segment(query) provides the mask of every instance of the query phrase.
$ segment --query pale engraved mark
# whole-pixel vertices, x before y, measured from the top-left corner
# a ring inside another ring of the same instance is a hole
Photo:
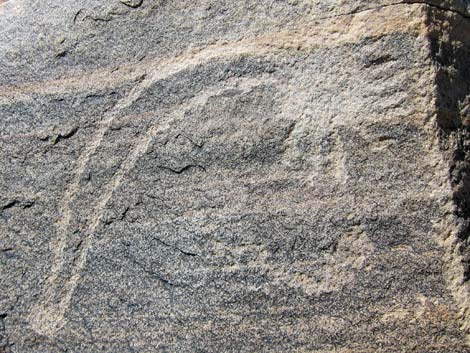
[[[137,161],[147,150],[154,137],[163,126],[152,125],[144,135],[135,145],[133,150],[107,185],[91,214],[95,215],[88,225],[86,233],[80,243],[80,249],[76,261],[69,263],[65,261],[65,251],[69,241],[70,231],[70,222],[73,216],[72,204],[80,190],[80,181],[92,156],[100,146],[106,133],[109,129],[118,113],[132,104],[141,96],[143,92],[155,82],[172,74],[184,68],[199,63],[192,57],[184,62],[155,70],[153,75],[136,86],[126,98],[118,103],[106,116],[94,138],[79,158],[77,165],[77,172],[74,181],[66,191],[62,202],[63,216],[57,226],[58,239],[50,245],[54,260],[50,275],[47,280],[42,300],[32,312],[30,318],[30,322],[34,330],[40,334],[52,336],[67,323],[64,318],[86,262],[88,251],[92,245],[95,231],[99,225],[106,206],[112,196],[114,191],[118,188],[126,174],[133,169]],[[197,104],[203,102],[211,94],[218,93],[214,91],[196,97],[188,103]],[[242,86],[248,87],[256,83],[255,82],[241,82]]]
[[[57,233],[59,237],[50,244],[53,258],[53,264],[46,282],[42,300],[36,308],[31,313],[30,321],[34,330],[41,334],[49,335],[54,333],[64,325],[64,315],[74,289],[77,283],[77,275],[84,262],[89,245],[89,237],[86,237],[81,246],[81,251],[77,262],[72,270],[72,277],[64,282],[60,276],[74,264],[65,263],[64,254],[67,244],[70,222],[73,215],[71,205],[80,191],[80,181],[92,156],[100,146],[106,133],[120,110],[127,108],[139,98],[144,90],[154,81],[144,80],[134,88],[126,98],[122,100],[108,113],[91,142],[87,145],[77,161],[77,172],[72,183],[65,191],[61,206],[62,210],[62,217],[57,224]],[[98,203],[97,209],[107,202],[110,196],[108,189]],[[115,176],[111,184],[116,186],[116,178],[118,185],[123,175],[122,168]],[[101,216],[95,217],[89,230],[93,231]],[[65,293],[61,299],[57,298],[60,293]],[[130,162],[125,161],[123,168]],[[130,156],[132,160],[136,151]]]

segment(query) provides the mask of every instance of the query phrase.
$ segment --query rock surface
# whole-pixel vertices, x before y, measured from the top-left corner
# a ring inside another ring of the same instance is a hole
[[[470,318],[469,270],[470,166],[470,1],[267,0],[226,1],[12,0],[0,5],[0,312],[0,352],[469,352]]]

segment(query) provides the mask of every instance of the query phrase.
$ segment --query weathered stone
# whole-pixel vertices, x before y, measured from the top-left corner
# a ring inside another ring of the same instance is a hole
[[[143,0],[120,0],[122,3],[133,8],[136,8],[142,5]]]
[[[12,0],[0,5],[0,290],[0,352],[469,352],[470,318],[469,276],[470,188],[469,164],[470,26],[469,1],[320,0],[178,1],[68,0]]]

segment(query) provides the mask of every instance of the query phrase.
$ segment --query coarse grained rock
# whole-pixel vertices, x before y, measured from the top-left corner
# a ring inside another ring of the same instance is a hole
[[[11,0],[0,4],[0,352],[470,352],[469,240],[470,224],[470,70],[470,3],[466,0],[429,1],[353,0],[261,0],[229,1]]]

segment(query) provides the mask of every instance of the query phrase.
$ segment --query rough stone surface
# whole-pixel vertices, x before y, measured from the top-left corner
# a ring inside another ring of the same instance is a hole
[[[122,3],[130,7],[135,8],[139,7],[143,2],[143,0],[120,0]]]
[[[0,4],[0,352],[470,352],[469,236],[470,228],[470,1],[251,0],[241,1],[177,0],[130,1],[110,0],[13,0]]]

